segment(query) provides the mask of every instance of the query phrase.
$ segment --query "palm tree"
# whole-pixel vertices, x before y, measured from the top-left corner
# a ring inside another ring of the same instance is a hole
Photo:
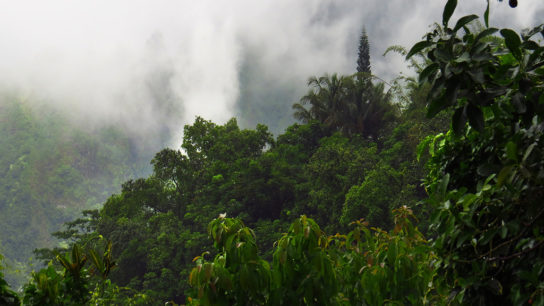
[[[349,85],[352,81],[350,77],[334,75],[318,77],[312,77],[308,80],[308,84],[311,88],[307,94],[300,99],[300,103],[295,103],[293,106],[295,118],[305,123],[313,120],[317,120],[334,129],[341,129],[344,116],[348,113],[347,106],[349,91]],[[304,106],[310,105],[308,109]]]
[[[346,129],[349,134],[360,134],[364,136],[376,139],[379,131],[390,121],[396,116],[395,106],[390,101],[390,94],[384,91],[384,85],[382,82],[375,85],[371,82],[370,77],[364,77],[359,73],[352,76],[352,86],[350,90],[351,96],[349,106],[349,115],[346,124]]]
[[[390,102],[390,95],[384,92],[384,85],[381,83],[374,85],[365,73],[358,73],[351,76],[340,76],[336,74],[310,78],[308,84],[311,88],[307,94],[301,98],[299,103],[293,104],[294,117],[304,123],[316,120],[333,130],[342,132],[348,135],[358,134],[375,139],[378,137],[378,132],[395,116],[395,108]]]

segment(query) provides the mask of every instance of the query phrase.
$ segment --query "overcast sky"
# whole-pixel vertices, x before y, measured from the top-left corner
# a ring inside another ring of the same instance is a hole
[[[239,93],[239,70],[248,51],[257,55],[264,80],[278,78],[291,81],[305,91],[305,81],[309,76],[335,72],[354,73],[357,43],[361,28],[366,27],[370,42],[373,73],[389,80],[405,69],[402,57],[395,55],[381,56],[388,46],[398,44],[409,47],[423,36],[430,24],[441,19],[444,0],[279,0],[117,1],[81,0],[51,1],[0,0],[0,86],[6,89],[16,89],[24,96],[36,97],[69,112],[79,122],[90,125],[110,121],[120,122],[134,130],[156,130],[159,124],[181,129],[182,124],[192,122],[197,114],[221,123],[233,116]],[[519,8],[511,9],[506,2],[491,1],[490,22],[493,26],[523,28],[544,22],[544,0],[519,0]],[[461,0],[453,18],[472,13],[483,15],[486,0]]]

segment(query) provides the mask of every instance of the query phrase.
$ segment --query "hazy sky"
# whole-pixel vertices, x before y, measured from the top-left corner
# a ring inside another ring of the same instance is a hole
[[[264,80],[279,78],[289,80],[305,91],[305,81],[309,76],[335,72],[354,73],[359,31],[365,24],[371,45],[372,68],[375,74],[389,80],[405,68],[402,58],[396,55],[381,56],[388,46],[398,44],[408,47],[420,39],[433,22],[440,21],[444,1],[434,0],[235,0],[117,1],[81,0],[51,1],[0,0],[0,86],[9,89],[18,89],[23,95],[40,99],[67,111],[79,122],[90,125],[110,121],[119,122],[136,131],[155,131],[162,125],[181,130],[182,124],[192,122],[196,114],[222,123],[234,114],[239,92],[238,73],[248,49],[257,56]],[[520,0],[518,8],[512,10],[506,2],[491,0],[491,25],[518,28],[532,26],[544,22],[544,0]],[[471,13],[483,14],[486,0],[460,0],[455,17]]]

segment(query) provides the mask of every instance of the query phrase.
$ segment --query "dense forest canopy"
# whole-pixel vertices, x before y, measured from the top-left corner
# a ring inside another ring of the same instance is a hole
[[[471,14],[451,21],[458,1],[448,0],[440,22],[408,51],[396,46],[416,70],[417,78],[403,77],[388,85],[373,76],[368,50],[371,40],[363,28],[360,37],[356,72],[350,75],[330,74],[308,78],[309,91],[292,105],[297,122],[275,137],[264,124],[244,130],[234,118],[221,125],[197,116],[193,123],[185,126],[181,149],[163,149],[152,158],[153,173],[147,177],[125,181],[120,192],[109,197],[99,209],[85,211],[82,217],[66,223],[63,231],[53,234],[69,247],[36,250],[48,267],[35,271],[19,296],[10,289],[0,273],[0,302],[7,304],[46,305],[116,304],[131,305],[286,305],[473,304],[477,305],[524,304],[544,305],[543,212],[540,201],[544,195],[544,45],[544,25],[519,32],[489,27],[489,4],[482,18]]]

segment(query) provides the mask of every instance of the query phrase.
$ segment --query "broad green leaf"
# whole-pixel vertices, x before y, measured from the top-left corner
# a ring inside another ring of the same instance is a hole
[[[434,75],[439,68],[439,66],[437,63],[433,63],[425,68],[419,75],[419,80],[420,84],[422,84],[427,81],[433,81],[429,79],[429,77]]]
[[[407,60],[424,49],[434,44],[432,43],[434,42],[426,41],[420,41],[413,46],[408,53],[405,58]]]
[[[428,106],[427,109],[427,115],[426,113],[427,118],[432,118],[441,111],[445,109],[449,106],[444,98],[445,97],[440,97],[440,98],[432,100]]]
[[[429,145],[431,142],[434,136],[430,135],[426,137],[418,144],[416,151],[417,155],[417,160],[420,161],[421,156],[424,150],[429,147]]]
[[[448,0],[448,1],[445,6],[443,13],[443,18],[442,22],[444,27],[447,27],[447,25],[450,19],[454,12],[457,5],[457,0]]]
[[[449,45],[443,44],[439,44],[435,50],[434,48],[434,54],[436,58],[445,62],[449,62],[449,61],[453,60],[453,57],[451,49],[450,50]]]
[[[478,19],[478,16],[473,14],[474,15],[468,15],[463,17],[458,20],[453,30],[455,32],[456,32],[470,22],[476,19]]]
[[[508,48],[512,53],[516,59],[520,60],[521,58],[521,52],[520,48],[521,42],[520,38],[516,32],[510,29],[503,29],[500,31],[501,35],[505,38],[505,43]]]
[[[537,50],[539,48],[539,44],[531,40],[527,40],[529,41],[524,41],[521,46],[521,48],[529,50]]]
[[[471,53],[475,53],[474,50],[477,42],[481,39],[488,36],[492,35],[498,31],[498,29],[496,28],[488,28],[484,30],[477,35],[473,43],[473,47],[471,49]]]

